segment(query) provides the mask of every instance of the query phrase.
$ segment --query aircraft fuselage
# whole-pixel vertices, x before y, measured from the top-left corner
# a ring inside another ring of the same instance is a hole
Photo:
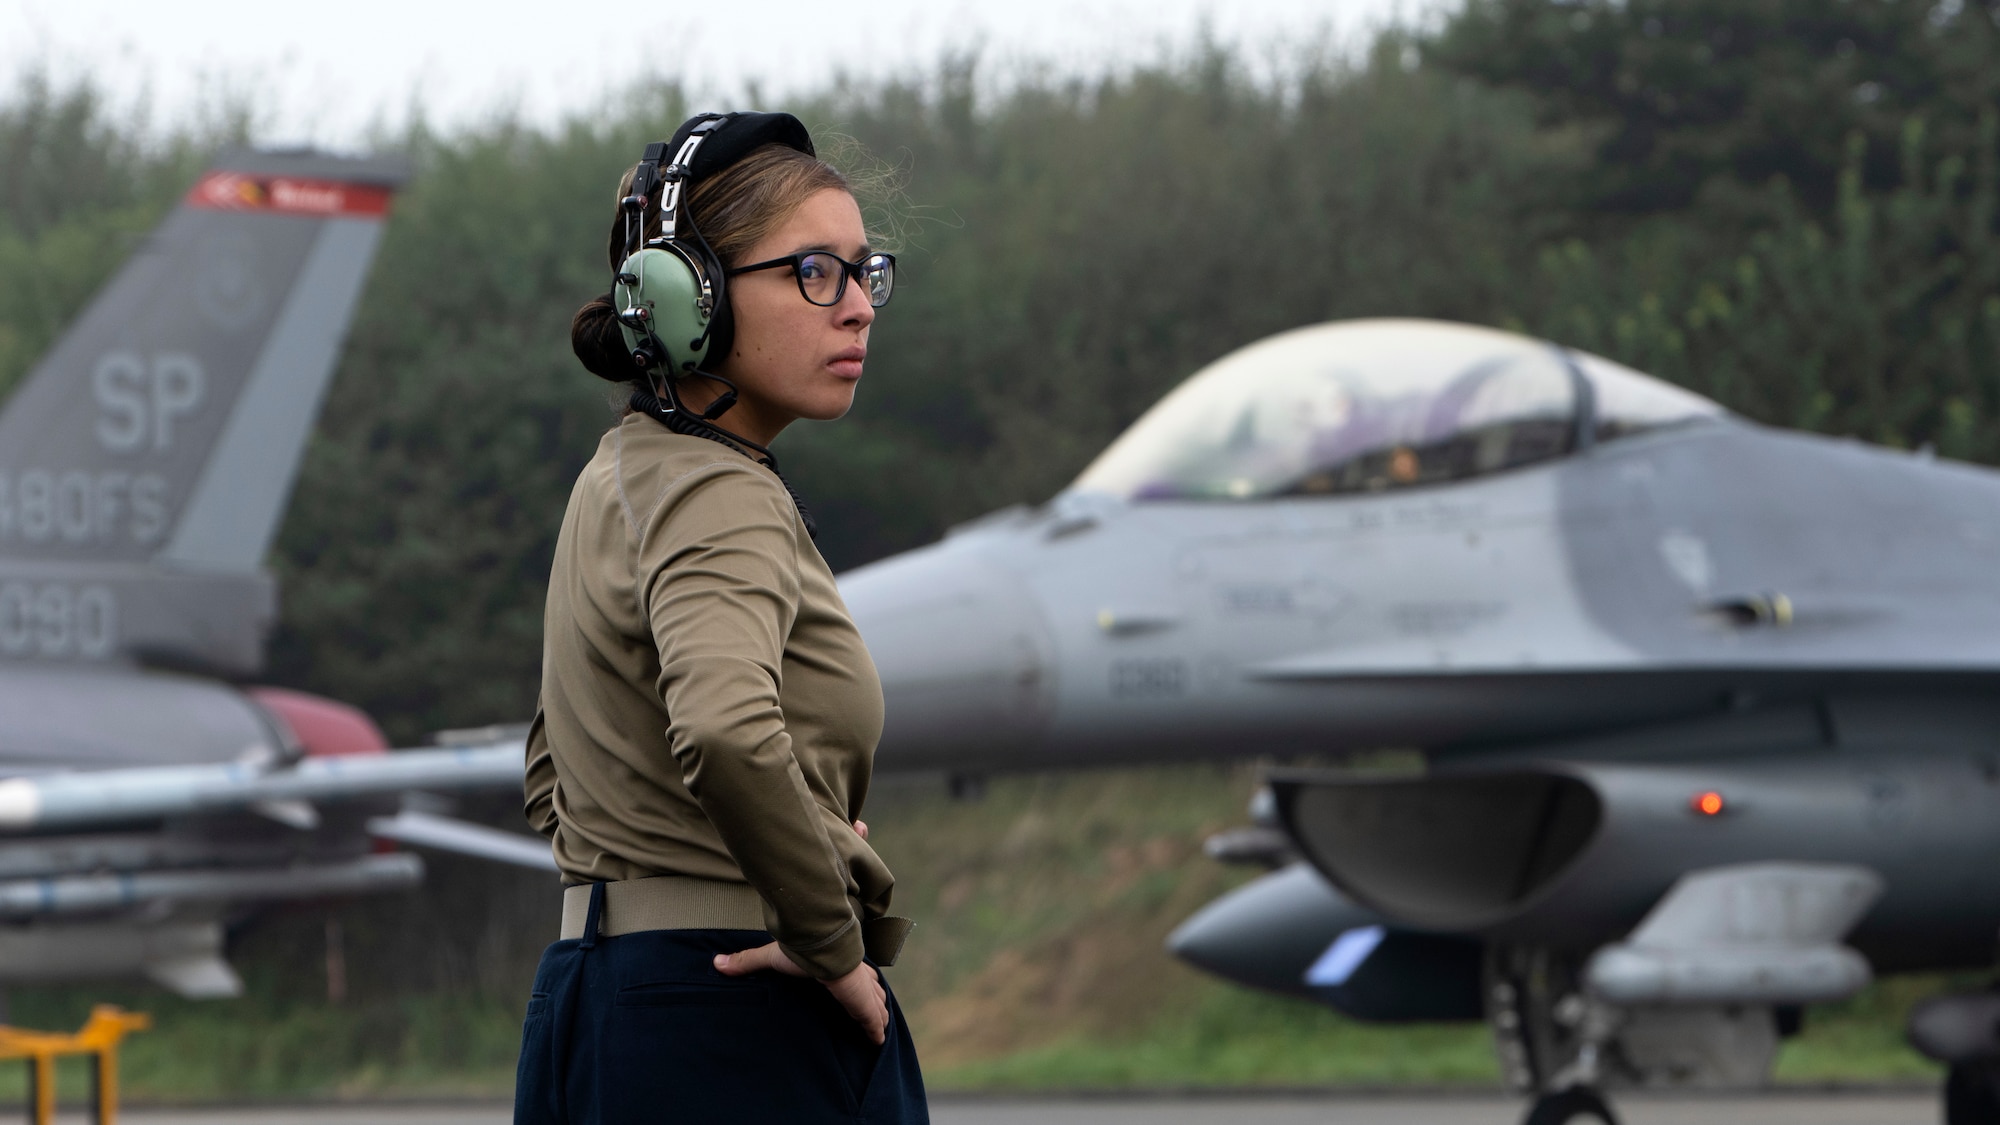
[[[844,574],[841,585],[883,673],[890,717],[877,760],[881,767],[977,771],[1316,753],[1382,746],[1460,747],[1557,738],[1849,691],[1990,692],[2000,666],[2000,473],[1850,443],[1762,429],[1734,421],[1706,421],[1600,444],[1564,460],[1455,484],[1379,494],[1242,501],[1125,501],[1068,493],[1039,510],[1011,509],[959,530],[939,544]]]

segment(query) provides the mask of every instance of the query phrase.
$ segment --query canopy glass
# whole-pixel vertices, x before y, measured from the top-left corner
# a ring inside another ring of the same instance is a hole
[[[1419,319],[1335,322],[1288,332],[1234,352],[1193,375],[1153,407],[1092,463],[1071,487],[1134,499],[1234,499],[1382,491],[1458,480],[1562,457],[1575,447],[1579,396],[1572,362],[1590,386],[1597,441],[1723,413],[1711,401],[1597,357],[1560,351],[1548,343],[1492,329]]]

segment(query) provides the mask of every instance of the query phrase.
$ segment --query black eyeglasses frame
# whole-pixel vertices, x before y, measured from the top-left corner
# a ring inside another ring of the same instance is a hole
[[[788,266],[792,268],[795,280],[803,299],[817,307],[835,307],[841,302],[850,278],[860,285],[867,286],[863,276],[869,263],[879,260],[887,263],[890,281],[889,289],[892,296],[894,287],[895,255],[874,251],[857,262],[848,262],[829,251],[806,251],[724,271],[727,278],[745,273]],[[816,301],[807,293],[804,280],[800,271],[803,261],[810,257],[827,257],[840,264],[842,269],[833,298],[825,303]],[[870,301],[871,307],[880,308],[888,304],[889,296],[885,296],[880,304]]]

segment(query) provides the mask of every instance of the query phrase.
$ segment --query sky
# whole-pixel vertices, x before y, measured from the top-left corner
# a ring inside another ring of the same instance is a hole
[[[821,89],[841,72],[860,79],[928,74],[946,52],[979,49],[987,74],[1026,64],[1091,75],[1188,47],[1202,30],[1264,65],[1281,65],[1284,54],[1329,36],[1335,45],[1361,42],[1371,28],[1433,10],[1442,0],[1026,0],[868,0],[727,0],[698,6],[672,0],[583,4],[522,0],[353,0],[312,4],[238,0],[0,0],[0,97],[26,68],[42,67],[61,79],[89,73],[122,109],[143,113],[158,127],[186,123],[227,95],[255,94],[263,142],[343,146],[358,143],[372,126],[400,127],[417,105],[432,124],[451,131],[511,114],[541,126],[603,108],[612,94],[645,79],[669,78],[714,101],[736,103],[754,86],[768,105],[787,94]]]

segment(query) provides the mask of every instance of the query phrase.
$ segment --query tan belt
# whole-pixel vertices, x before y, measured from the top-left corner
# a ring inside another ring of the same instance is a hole
[[[765,931],[762,897],[749,885],[693,877],[668,875],[606,883],[598,930],[601,936],[612,937],[644,931],[680,929],[729,929]],[[915,923],[906,918],[886,916],[862,921],[862,934],[866,953],[878,966],[892,966]],[[592,886],[585,884],[564,888],[560,937],[563,941],[583,938]]]
[[[749,885],[685,876],[668,875],[606,883],[598,933],[608,937],[650,930],[673,929],[724,929],[765,930],[761,896]],[[590,895],[590,884],[571,886],[564,889],[561,938],[568,941],[583,937]]]

